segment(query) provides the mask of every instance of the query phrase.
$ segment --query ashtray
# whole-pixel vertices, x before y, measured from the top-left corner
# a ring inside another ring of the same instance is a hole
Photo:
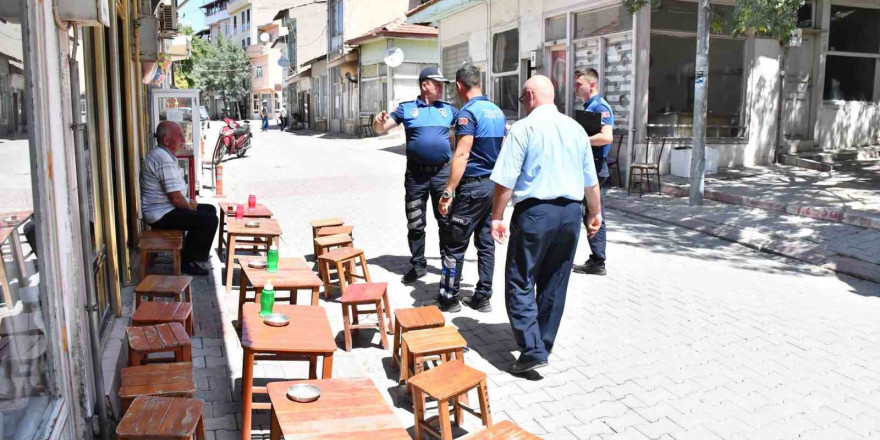
[[[290,321],[288,316],[283,314],[278,313],[274,313],[268,315],[263,318],[263,322],[267,325],[271,326],[280,327],[288,325]]]
[[[248,263],[248,267],[258,269],[265,269],[267,266],[267,261],[265,260],[256,260],[254,261],[249,261]]]
[[[260,222],[258,221],[246,221],[244,224],[245,227],[252,228],[257,228],[260,226]]]
[[[320,396],[321,392],[319,388],[313,385],[307,384],[296,384],[290,386],[287,391],[288,398],[294,401],[302,403],[306,403],[316,401]]]
[[[13,222],[17,220],[17,216],[13,215],[11,216],[9,216],[2,219],[5,222]]]

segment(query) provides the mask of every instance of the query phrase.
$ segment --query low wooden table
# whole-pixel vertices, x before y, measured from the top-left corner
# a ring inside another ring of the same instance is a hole
[[[277,382],[270,383],[267,387],[272,406],[270,436],[271,440],[279,440],[282,436],[286,440],[329,439],[411,440],[409,435],[371,380],[367,378],[350,378],[301,381]],[[300,383],[316,385],[321,391],[321,398],[310,403],[300,403],[290,400],[286,395],[287,387]]]
[[[238,312],[239,326],[242,320],[242,308],[245,303],[252,301],[247,295],[247,290],[253,290],[255,294],[253,301],[259,303],[260,293],[267,281],[271,279],[275,291],[290,291],[290,298],[279,298],[276,293],[276,301],[289,300],[294,306],[297,302],[296,294],[300,290],[309,290],[311,294],[311,305],[317,306],[318,302],[320,289],[323,285],[323,281],[312,271],[304,259],[300,258],[279,258],[278,272],[270,273],[265,269],[249,268],[248,263],[255,261],[265,261],[266,257],[248,256],[238,258],[241,269],[240,290]]]
[[[267,387],[253,387],[253,374],[254,362],[257,357],[268,360],[309,360],[309,379],[317,379],[317,357],[323,357],[322,379],[329,379],[332,375],[333,356],[337,347],[325,310],[318,306],[275,305],[274,312],[287,315],[290,319],[290,324],[283,327],[267,326],[259,316],[259,304],[248,303],[243,306],[242,330],[241,343],[243,350],[242,383],[242,440],[250,440],[252,413],[252,409],[271,409],[270,404],[253,402],[253,393],[267,394]]]
[[[224,244],[226,244],[226,238],[224,234],[226,230],[227,217],[231,217],[231,221],[235,221],[235,213],[236,203],[228,202],[219,202],[219,223],[218,246],[218,256],[221,254]],[[245,203],[244,216],[247,219],[271,218],[274,214],[270,210],[260,203],[257,203],[255,209],[248,209]],[[232,212],[229,211],[229,207],[232,207]]]
[[[282,233],[280,226],[276,219],[260,218],[260,227],[251,228],[245,226],[245,221],[232,221],[227,225],[228,241],[226,271],[226,291],[230,292],[231,288],[236,249],[236,240],[241,237],[262,238],[266,239],[268,243],[279,244],[279,240]]]

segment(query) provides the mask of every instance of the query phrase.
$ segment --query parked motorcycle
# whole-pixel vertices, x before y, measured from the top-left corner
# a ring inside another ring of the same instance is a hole
[[[229,118],[224,118],[225,126],[221,127],[215,147],[213,157],[213,161],[215,165],[220,163],[227,154],[234,154],[240,158],[245,156],[247,151],[252,145],[251,139],[252,135],[249,124],[245,122],[239,122]]]

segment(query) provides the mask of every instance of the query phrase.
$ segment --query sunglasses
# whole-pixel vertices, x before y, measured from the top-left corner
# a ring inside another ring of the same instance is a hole
[[[523,92],[518,99],[518,100],[520,103],[524,103],[526,98],[526,91],[523,91]]]

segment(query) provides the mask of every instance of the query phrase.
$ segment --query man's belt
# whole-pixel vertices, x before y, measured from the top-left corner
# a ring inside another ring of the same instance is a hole
[[[411,171],[417,172],[430,173],[435,173],[448,166],[449,162],[445,162],[441,164],[434,164],[430,165],[426,164],[420,164],[411,162],[407,162],[407,169]]]
[[[490,178],[490,175],[484,175],[486,176],[470,177],[464,177],[461,179],[463,183],[479,182],[480,181],[485,180]]]

